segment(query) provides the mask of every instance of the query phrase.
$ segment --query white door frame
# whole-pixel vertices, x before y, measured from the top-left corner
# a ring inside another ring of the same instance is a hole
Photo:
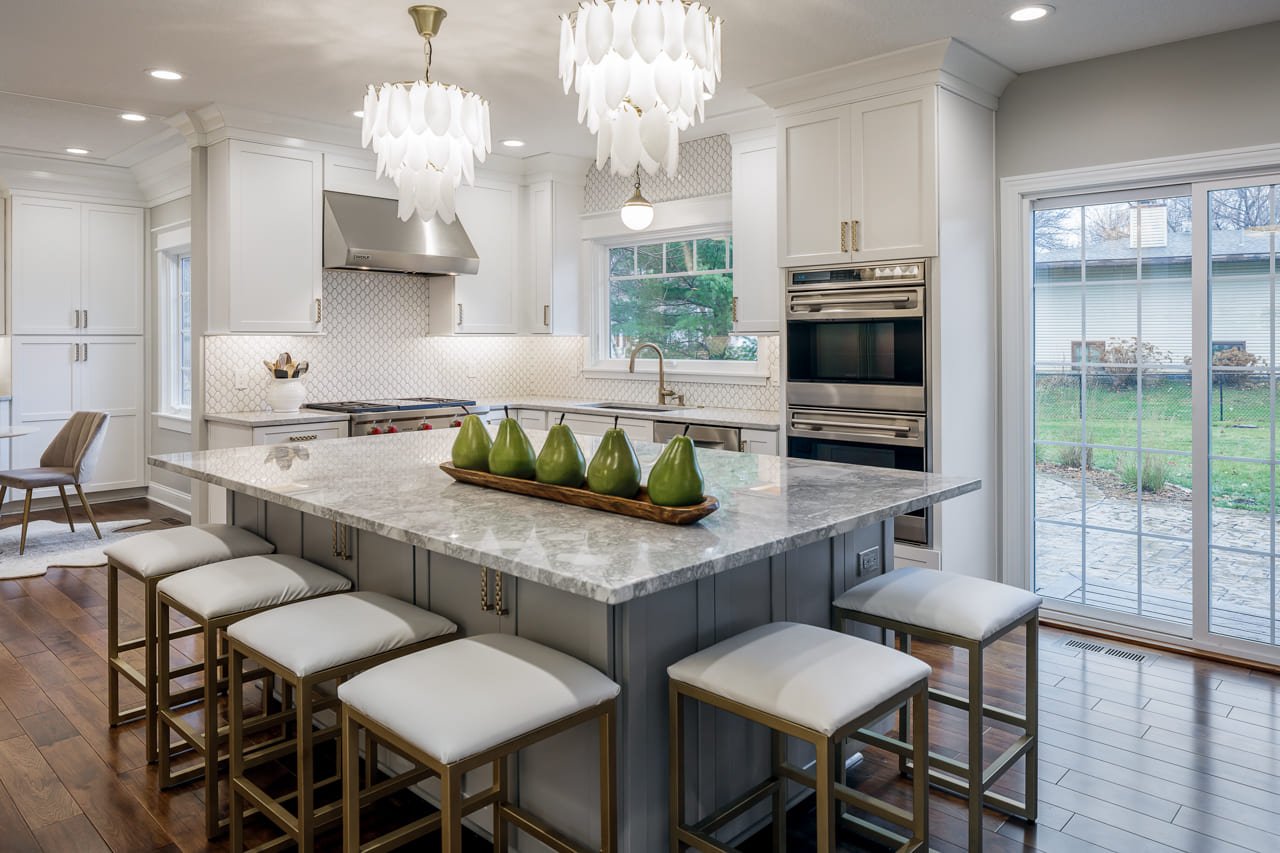
[[[1172,157],[1003,178],[1000,183],[1001,453],[1001,580],[1030,589],[1033,560],[1032,514],[1033,402],[1030,350],[1032,298],[1027,285],[1032,262],[1030,222],[1032,202],[1038,198],[1193,183],[1193,226],[1196,234],[1207,234],[1206,185],[1214,181],[1248,184],[1280,168],[1280,144],[1179,157]],[[1207,596],[1199,594],[1191,632],[1151,619],[1050,600],[1044,608],[1058,619],[1094,628],[1123,628],[1126,633],[1159,641],[1258,657],[1260,645],[1209,634]],[[1194,534],[1200,538],[1193,541],[1193,580],[1198,589],[1208,590],[1208,536],[1209,500],[1203,496],[1193,503]],[[1198,483],[1208,483],[1208,396],[1193,393],[1193,475]],[[1204,388],[1207,377],[1207,336],[1193,335],[1193,388]],[[1208,317],[1207,269],[1198,269],[1193,261],[1193,316]],[[1193,253],[1203,267],[1205,252]]]

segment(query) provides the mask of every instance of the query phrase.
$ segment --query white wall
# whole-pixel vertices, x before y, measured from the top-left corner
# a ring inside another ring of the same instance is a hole
[[[193,449],[191,433],[164,428],[153,414],[162,399],[160,393],[160,326],[158,289],[163,282],[157,273],[156,231],[189,220],[191,215],[191,198],[187,196],[150,208],[150,222],[151,232],[148,236],[148,254],[150,293],[148,301],[150,308],[148,327],[148,378],[152,411],[147,413],[148,432],[146,446],[148,455],[185,451]],[[190,479],[147,465],[149,483],[162,487],[154,496],[164,500],[175,500],[176,496],[164,493],[166,489],[185,495],[190,495]]]
[[[1280,41],[1279,22],[1027,73],[1014,80],[1002,94],[996,118],[996,164],[999,177],[1277,143],[1280,138],[1280,78],[1276,48]]]

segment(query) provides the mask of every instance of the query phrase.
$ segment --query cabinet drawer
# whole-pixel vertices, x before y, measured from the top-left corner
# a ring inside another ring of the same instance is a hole
[[[253,445],[265,445],[308,442],[310,441],[346,437],[345,423],[320,423],[311,425],[292,425],[285,427],[256,428],[253,432]]]

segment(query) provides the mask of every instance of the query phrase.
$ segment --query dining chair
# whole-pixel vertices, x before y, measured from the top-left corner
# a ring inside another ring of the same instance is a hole
[[[82,482],[89,477],[105,436],[109,415],[103,412],[76,411],[54,437],[41,456],[39,467],[0,471],[0,513],[8,488],[26,490],[19,549],[19,555],[24,554],[33,491],[38,488],[57,487],[70,529],[75,530],[65,486],[74,486],[80,501],[98,538],[102,537],[92,511],[83,491]]]

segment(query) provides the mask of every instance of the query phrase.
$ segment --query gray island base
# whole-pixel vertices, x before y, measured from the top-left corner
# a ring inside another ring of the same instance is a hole
[[[699,451],[708,493],[719,497],[722,509],[693,526],[675,527],[455,483],[437,467],[449,457],[454,431],[437,431],[153,456],[150,464],[228,489],[228,519],[271,540],[282,553],[297,554],[349,576],[358,587],[392,594],[454,620],[464,633],[509,632],[549,645],[596,666],[622,685],[618,763],[620,852],[645,853],[667,849],[667,665],[699,649],[761,623],[784,620],[831,626],[831,602],[840,592],[892,565],[893,517],[979,489],[978,480],[720,451]],[[570,731],[520,753],[512,774],[520,805],[546,816],[591,847],[598,842],[595,730]],[[691,721],[687,747],[691,818],[746,791],[768,775],[768,736],[745,722],[701,707]],[[646,474],[662,447],[641,442],[635,447]],[[725,832],[744,832],[768,814],[749,813]],[[519,705],[520,697],[493,683],[493,702]],[[538,842],[517,836],[521,852],[546,850]],[[589,459],[599,439],[582,437],[583,450]],[[486,770],[469,781],[478,789],[489,783]],[[490,827],[481,815],[471,825],[487,836]],[[538,449],[547,434],[531,430],[530,439]],[[807,762],[798,744],[795,759]]]

